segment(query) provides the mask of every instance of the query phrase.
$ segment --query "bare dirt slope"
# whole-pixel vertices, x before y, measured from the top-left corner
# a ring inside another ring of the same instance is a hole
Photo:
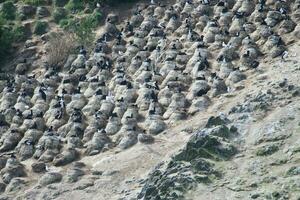
[[[268,99],[268,111],[259,110],[253,113],[239,114],[232,114],[228,116],[238,128],[239,136],[235,139],[239,152],[232,160],[221,162],[216,165],[224,173],[222,178],[210,184],[199,184],[195,190],[188,193],[186,199],[247,199],[256,195],[258,199],[266,199],[266,195],[281,195],[287,195],[288,199],[299,199],[299,176],[292,177],[285,174],[293,166],[299,167],[299,119],[300,113],[299,96],[292,97],[293,90],[288,92],[286,88],[282,88],[278,85],[286,77],[288,84],[298,87],[300,65],[299,42],[289,47],[291,56],[285,63],[280,59],[266,59],[259,69],[248,72],[249,78],[241,84],[245,86],[243,90],[234,92],[229,95],[222,95],[206,112],[200,113],[166,131],[162,135],[158,136],[155,143],[150,145],[139,144],[125,151],[120,152],[111,151],[95,156],[83,158],[81,161],[95,171],[104,171],[103,175],[95,180],[90,186],[82,190],[72,190],[73,185],[64,184],[55,185],[43,190],[44,195],[56,195],[50,191],[54,188],[62,193],[55,199],[107,199],[116,200],[121,198],[128,199],[130,195],[134,200],[150,171],[162,162],[168,162],[171,156],[177,153],[186,143],[190,137],[192,132],[203,128],[210,116],[216,116],[222,113],[228,113],[235,105],[244,104],[249,96],[254,97],[269,90],[277,94],[275,99]],[[271,144],[278,145],[278,151],[269,156],[256,156],[257,151],[262,147]],[[268,142],[258,142],[259,139],[271,137]],[[285,194],[285,190],[295,192]],[[275,137],[287,135],[281,139]]]
[[[96,184],[97,191],[96,194],[103,197],[103,199],[109,198],[114,199],[123,196],[122,192],[136,189],[139,184],[135,183],[141,178],[146,178],[149,171],[160,162],[168,160],[172,154],[176,153],[178,149],[183,147],[190,136],[189,132],[201,129],[204,125],[209,117],[218,115],[221,113],[228,113],[232,107],[244,102],[247,96],[255,96],[261,92],[265,92],[279,87],[276,92],[277,100],[267,102],[272,106],[268,112],[250,113],[247,121],[233,115],[231,120],[236,121],[240,134],[236,142],[240,143],[239,148],[240,152],[235,158],[227,162],[220,163],[220,167],[224,173],[224,177],[211,185],[200,185],[197,190],[187,195],[187,199],[246,199],[251,197],[251,195],[260,194],[260,199],[266,199],[262,194],[270,194],[284,191],[284,187],[291,187],[296,190],[288,199],[296,199],[300,197],[299,176],[294,178],[286,177],[286,172],[293,166],[299,167],[299,153],[294,151],[299,151],[299,143],[300,129],[299,125],[300,110],[299,97],[291,97],[292,93],[288,91],[284,92],[278,85],[285,77],[290,85],[299,86],[299,74],[300,66],[298,61],[300,58],[300,47],[298,42],[289,48],[292,56],[285,63],[280,59],[270,60],[266,59],[259,70],[255,70],[249,73],[249,78],[244,83],[245,89],[234,93],[230,95],[221,96],[218,100],[207,112],[201,113],[193,117],[189,120],[169,130],[159,138],[157,143],[152,145],[146,146],[141,145],[124,152],[111,156],[102,155],[95,159],[88,158],[84,159],[96,169],[103,170],[118,170],[121,174],[116,174],[115,178],[104,181],[99,180],[99,188]],[[279,146],[279,150],[271,156],[257,156],[256,153],[260,147],[274,143]],[[289,135],[288,139],[270,141],[265,143],[256,144],[259,139],[270,135],[270,137],[281,135]],[[114,196],[111,196],[110,188],[114,188],[112,193],[118,193]],[[95,163],[94,160],[101,160]]]

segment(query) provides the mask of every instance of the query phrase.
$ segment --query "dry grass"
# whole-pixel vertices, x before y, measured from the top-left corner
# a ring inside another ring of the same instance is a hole
[[[58,67],[62,66],[67,59],[70,54],[74,52],[77,46],[76,38],[74,34],[68,33],[57,33],[52,35],[51,34],[46,50],[47,54],[46,56],[46,60],[47,64],[51,67]]]

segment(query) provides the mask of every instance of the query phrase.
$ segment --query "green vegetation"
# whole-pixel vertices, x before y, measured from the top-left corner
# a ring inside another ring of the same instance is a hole
[[[292,167],[287,171],[286,175],[289,176],[293,176],[300,175],[300,167],[298,166],[294,166]]]
[[[65,15],[65,17],[60,16],[60,20],[57,19],[55,20],[62,28],[71,33],[74,34],[79,44],[87,47],[91,45],[95,37],[93,30],[99,25],[102,18],[102,14],[98,11],[95,10],[93,13],[89,14],[85,14],[84,17],[79,16],[77,15],[83,14],[83,10],[87,7],[91,8],[95,8],[96,2],[98,1],[94,0],[90,1],[74,0],[70,0],[65,6],[65,7],[71,14],[68,19]],[[75,15],[73,14],[78,13]]]
[[[13,30],[14,42],[21,42],[25,40],[26,40],[25,29],[25,28],[22,24],[18,23],[14,25]]]
[[[66,10],[63,8],[59,7],[55,9],[52,16],[54,21],[58,24],[59,24],[61,20],[66,18],[68,14]]]
[[[61,7],[65,6],[68,2],[68,0],[53,0],[53,2],[54,6]]]
[[[0,18],[0,60],[2,60],[9,51],[11,48],[11,44],[14,38],[13,37],[12,31],[9,27],[3,26],[5,25],[5,21],[4,20]]]
[[[75,20],[72,18],[68,18],[60,20],[59,24],[61,28],[63,28],[65,30],[69,30],[73,25],[74,23],[75,25]]]
[[[30,5],[34,5],[37,6],[46,4],[46,1],[44,0],[23,0],[23,2]]]
[[[78,42],[83,45],[85,46],[89,46],[92,42],[94,39],[95,35],[93,31],[93,30],[95,27],[96,26],[93,18],[88,18],[87,16],[86,18],[82,18],[78,26],[75,27],[75,33],[79,41]]]
[[[8,53],[9,54],[11,51],[13,42],[18,41],[16,42],[22,41],[25,39],[24,35],[25,29],[24,31],[24,27],[19,24],[11,24],[9,25],[7,21],[0,16],[0,60],[2,63]]]
[[[276,144],[268,144],[270,145],[266,145],[258,148],[256,152],[256,155],[259,156],[266,156],[271,155],[279,150],[279,146]]]
[[[91,25],[94,27],[92,28],[96,28],[100,23],[102,18],[102,14],[100,12],[96,11],[93,12],[93,13],[87,16],[86,17],[89,22],[91,22]]]
[[[12,1],[7,1],[3,3],[2,6],[0,13],[1,17],[7,20],[14,20],[16,17],[16,8],[13,3]]]
[[[89,17],[82,17],[84,18],[73,20],[75,19],[62,20],[60,24],[65,30],[75,34],[79,44],[86,46],[90,46],[93,41],[95,36],[93,31],[94,29],[97,25],[95,20],[93,17],[87,16]]]
[[[93,31],[99,24],[102,18],[102,14],[99,11],[95,11],[91,14],[89,14],[84,17],[80,18],[75,18],[61,19],[59,23],[62,28],[67,31],[74,34],[77,39],[79,44],[86,46],[90,46],[92,43],[94,39],[95,35]]]
[[[91,45],[95,37],[94,30],[100,23],[103,18],[102,13],[96,8],[96,3],[112,5],[117,5],[121,3],[127,3],[136,1],[138,0],[52,0],[52,5],[53,9],[48,9],[53,11],[51,16],[54,22],[60,25],[63,29],[72,34],[78,43],[87,47]],[[2,60],[9,54],[11,54],[13,44],[26,40],[25,27],[21,24],[22,14],[17,12],[17,3],[21,2],[21,3],[35,6],[48,5],[50,1],[46,0],[0,0],[1,5],[0,8],[0,59]],[[44,34],[49,30],[49,26],[47,21],[41,21],[37,20],[34,23],[32,30],[33,34],[40,35]],[[23,19],[34,19],[34,10],[31,16],[23,16]]]
[[[46,33],[47,32],[48,24],[47,22],[43,21],[36,21],[34,28],[34,34],[41,35]]]
[[[65,7],[70,11],[73,12],[78,12],[84,9],[85,7],[85,3],[81,0],[70,0]]]

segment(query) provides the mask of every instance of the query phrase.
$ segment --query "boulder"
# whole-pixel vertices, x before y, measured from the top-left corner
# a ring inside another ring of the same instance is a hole
[[[149,126],[148,130],[150,134],[155,135],[156,135],[160,133],[166,129],[166,125],[164,121],[158,119],[156,120],[152,120],[152,121]]]
[[[15,167],[11,167],[7,169],[5,168],[1,171],[2,177],[3,182],[8,184],[13,178],[18,177],[22,177],[26,175],[25,171],[24,171],[23,167],[17,166],[13,166]]]
[[[233,83],[237,83],[245,79],[246,79],[246,75],[245,75],[241,72],[237,70],[232,72],[231,72],[227,80]]]
[[[65,181],[69,183],[73,183],[78,181],[79,177],[83,176],[85,174],[83,170],[77,168],[73,168],[73,169],[68,170],[66,174]]]
[[[43,186],[45,186],[53,183],[57,183],[61,181],[62,179],[62,174],[54,172],[51,172],[47,173],[41,177],[40,181],[39,179],[39,184]]]
[[[124,133],[124,137],[121,140],[118,146],[122,149],[126,149],[132,146],[137,143],[137,136],[136,132],[132,131],[131,131]]]
[[[9,184],[8,184],[6,188],[6,192],[17,192],[21,190],[21,189],[25,187],[26,183],[25,180],[18,178],[14,178],[14,180],[13,178]]]
[[[36,7],[35,7],[31,5],[21,5],[18,9],[18,14],[21,20],[23,20],[27,19],[32,16],[36,13]]]
[[[73,190],[83,190],[94,185],[94,180],[89,178],[90,179],[85,178],[87,179],[82,179],[75,184],[73,188]]]
[[[204,95],[205,96],[198,97],[194,99],[193,98],[192,105],[190,107],[188,112],[193,115],[194,114],[198,112],[204,111],[210,106],[211,102],[211,101],[208,96]]]
[[[53,164],[56,166],[63,166],[68,164],[72,162],[77,159],[78,155],[78,152],[74,149],[68,149],[66,150],[60,154],[55,157],[53,161]]]
[[[42,162],[37,162],[39,163],[33,163],[31,166],[33,172],[37,173],[41,173],[46,171],[46,164]]]
[[[153,136],[146,134],[138,134],[138,141],[141,143],[150,144],[154,142],[155,140]]]

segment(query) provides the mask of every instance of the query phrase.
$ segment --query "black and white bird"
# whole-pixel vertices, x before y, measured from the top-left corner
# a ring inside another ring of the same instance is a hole
[[[281,56],[282,61],[285,62],[289,56],[289,55],[288,51],[284,51]]]
[[[29,114],[24,118],[29,119],[33,119],[33,112],[34,111],[30,110],[30,114]]]
[[[87,52],[85,48],[83,47],[85,46],[81,46],[79,51],[79,55],[80,54],[86,57]]]
[[[46,94],[42,88],[43,87],[40,87],[39,92],[40,93],[43,100],[46,101],[47,96],[46,95]]]
[[[253,61],[251,64],[251,68],[257,68],[258,67],[260,63],[257,61]]]
[[[57,110],[56,114],[55,115],[55,119],[61,119],[63,115],[63,114],[62,110]]]
[[[33,145],[33,141],[29,140],[25,140],[24,143],[25,144],[29,146],[32,146]]]

